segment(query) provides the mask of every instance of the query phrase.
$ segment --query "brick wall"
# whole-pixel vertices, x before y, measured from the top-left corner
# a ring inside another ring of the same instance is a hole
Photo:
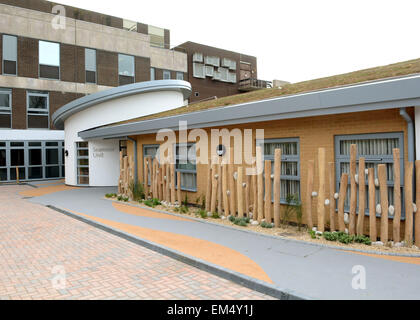
[[[18,76],[34,78],[38,78],[38,67],[39,69],[38,63],[39,59],[38,58],[39,53],[38,52],[38,40],[29,38],[22,37],[18,37]]]
[[[3,66],[2,60],[3,62],[2,58],[3,60],[2,53],[3,52],[2,45],[2,41],[3,37],[1,33],[0,36],[0,73],[1,75],[3,71],[2,70],[2,64]]]
[[[61,81],[75,82],[76,80],[76,73],[77,71],[75,67],[76,65],[76,47],[72,45],[64,44],[62,43],[60,46],[60,63]]]
[[[118,54],[116,53],[106,52],[101,50],[97,50],[97,77],[98,81],[97,81],[99,85],[112,86],[118,86]]]
[[[56,111],[63,106],[68,103],[83,96],[83,94],[71,93],[54,92],[50,92],[49,94],[50,110],[49,109],[50,115],[50,120],[51,120],[54,113]],[[50,126],[50,129],[55,129],[51,121]]]
[[[138,82],[146,81],[150,81],[150,58],[136,57],[135,58],[135,77],[136,77],[135,81]]]
[[[85,83],[86,76],[85,69],[85,48],[81,47],[76,47],[76,63],[77,77],[76,82],[81,83]]]
[[[27,127],[26,106],[26,90],[24,89],[19,89],[16,88],[12,89],[12,128],[15,129],[26,129]]]

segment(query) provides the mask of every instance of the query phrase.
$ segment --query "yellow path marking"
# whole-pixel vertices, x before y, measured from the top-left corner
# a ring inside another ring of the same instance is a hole
[[[162,231],[130,225],[96,217],[91,216],[66,209],[66,210],[87,218],[101,223],[147,240],[195,257],[254,278],[270,283],[274,283],[261,267],[248,257],[230,248],[208,241],[192,237],[169,232]]]
[[[420,265],[420,257],[409,257],[395,256],[391,256],[375,254],[366,253],[362,252],[352,251],[347,251],[345,252],[349,252],[361,255],[377,258],[394,261],[404,263]]]
[[[77,187],[65,186],[67,185],[59,184],[61,185],[56,185],[48,186],[43,188],[39,188],[28,190],[23,191],[18,194],[25,197],[36,197],[54,193],[57,192],[75,189],[79,189]]]
[[[32,184],[39,187],[54,185],[63,184],[64,184],[64,180],[58,180],[54,181],[46,183],[38,183]]]
[[[195,222],[194,220],[184,218],[168,214],[153,211],[138,207],[134,207],[132,206],[114,202],[112,204],[115,209],[121,212],[132,215],[145,217],[161,219],[174,220],[182,221]]]

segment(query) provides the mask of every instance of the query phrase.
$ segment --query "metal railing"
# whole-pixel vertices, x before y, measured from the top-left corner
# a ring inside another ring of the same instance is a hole
[[[250,78],[246,79],[240,80],[239,85],[239,90],[242,91],[250,91],[255,90],[268,88],[272,88],[272,83],[271,81],[261,80],[253,78]]]

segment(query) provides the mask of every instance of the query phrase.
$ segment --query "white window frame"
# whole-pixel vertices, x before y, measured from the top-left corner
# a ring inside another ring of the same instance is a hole
[[[119,76],[123,76],[136,78],[135,77],[135,57],[132,55],[123,54],[119,53],[118,56],[118,72]],[[120,57],[127,57],[132,58],[133,66],[133,75],[131,75],[123,74],[120,69]]]
[[[10,115],[10,125],[9,127],[1,128],[0,129],[8,129],[12,128],[12,91],[8,89],[0,89],[0,94],[9,96],[9,105],[8,107],[4,106],[0,106],[0,114],[6,115]]]
[[[197,166],[196,153],[192,155],[187,154],[187,159],[182,159],[181,155],[178,155],[177,152],[178,147],[187,147],[187,151],[190,147],[195,146],[195,153],[196,151],[196,143],[182,143],[180,144],[175,144],[173,149],[175,162],[175,171],[176,189],[178,184],[177,181],[177,172],[180,172],[182,176],[182,174],[191,174],[195,180],[195,188],[187,188],[181,184],[181,191],[197,192]],[[186,162],[184,161],[191,162],[195,162],[195,170],[179,169],[177,167],[177,163],[178,165],[179,161]]]
[[[50,118],[49,111],[50,107],[49,98],[49,93],[42,93],[32,92],[28,91],[26,97],[27,95],[27,112],[26,110],[27,118],[26,116],[27,122],[27,127],[28,129],[37,130],[49,130],[50,128]],[[44,116],[48,117],[48,127],[46,128],[29,128],[29,117],[30,115],[39,116]],[[45,109],[43,109],[30,108],[30,96],[45,97],[46,99],[47,108],[45,110],[45,113],[40,113],[40,111]]]
[[[167,70],[163,70],[163,80],[170,80],[171,78],[171,71]]]
[[[18,51],[17,53],[18,47],[17,49],[18,45],[17,44],[18,40],[17,36],[10,35],[6,34],[3,34],[2,37],[2,73],[3,75],[12,76],[17,76],[18,60]],[[5,59],[5,44],[4,46],[5,40],[4,42],[5,37],[9,37],[17,39],[16,40],[16,56],[15,60],[13,60]],[[5,60],[9,61],[13,61],[16,63],[16,67],[15,74],[11,74],[5,73],[4,68],[4,62]]]
[[[176,72],[176,79],[179,80],[184,80],[184,73],[182,72]]]
[[[39,78],[43,79],[56,80],[61,80],[61,47],[60,43],[51,41],[39,40],[38,43],[38,74]],[[49,43],[54,44],[58,46],[58,65],[52,64],[41,63],[41,43]],[[54,78],[48,78],[42,77],[40,76],[41,70],[41,65],[46,66],[54,67],[58,67],[58,79]]]
[[[198,78],[205,79],[205,65],[200,63],[193,63],[193,77]],[[197,73],[198,69],[196,68],[200,67],[202,69],[202,73]]]

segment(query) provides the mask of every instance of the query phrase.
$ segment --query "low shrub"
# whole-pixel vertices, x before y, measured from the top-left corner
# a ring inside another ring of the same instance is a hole
[[[123,200],[123,196],[119,195],[117,198],[118,201],[122,201]]]
[[[314,230],[310,230],[309,233],[312,239],[317,239],[316,232]]]
[[[180,212],[184,214],[190,213],[189,212],[189,208],[186,206],[181,206],[180,208]]]
[[[136,201],[138,201],[146,198],[145,197],[144,187],[143,183],[137,182],[138,183],[131,182],[129,186],[133,196],[133,200]]]
[[[217,212],[213,212],[212,214],[212,218],[215,219],[220,219],[220,217],[218,213]]]
[[[175,211],[176,213],[180,212],[180,208],[178,207],[174,207],[173,211],[174,209],[174,213]]]
[[[162,204],[161,203],[158,199],[157,199],[155,198],[151,200],[153,204],[154,207]]]
[[[325,232],[324,231],[323,236],[327,241],[337,241],[339,237],[337,232]]]
[[[264,221],[260,224],[262,228],[266,228],[269,229],[273,228],[273,225],[270,223],[268,223]]]
[[[229,221],[233,223],[234,222],[236,218],[233,216],[229,216]]]
[[[128,202],[129,200],[129,198],[128,197],[123,197],[122,199],[124,202]]]
[[[150,207],[154,207],[154,204],[152,200],[146,200],[143,202],[146,206]]]
[[[207,217],[207,212],[204,210],[200,209],[197,213],[201,218],[206,219]]]
[[[232,216],[229,220],[235,224],[236,225],[240,226],[245,227],[247,226],[249,222],[249,218],[240,218],[234,217]]]
[[[362,235],[358,236],[357,235],[354,239],[354,242],[364,244],[370,246],[372,243],[369,237]]]

